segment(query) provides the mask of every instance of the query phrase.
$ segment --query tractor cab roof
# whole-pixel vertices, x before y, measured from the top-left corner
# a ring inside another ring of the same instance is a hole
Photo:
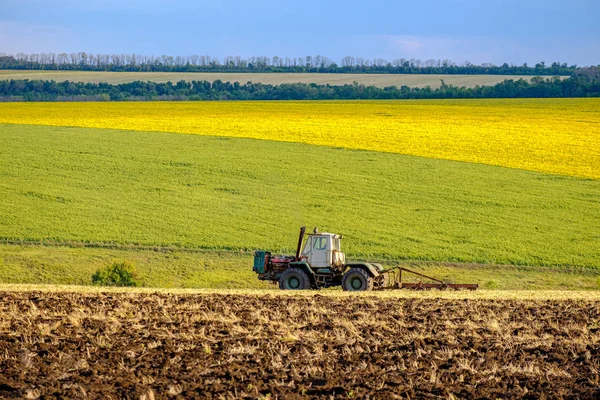
[[[311,233],[306,236],[331,236],[335,238],[343,238],[343,236],[337,234],[325,232],[319,232],[315,233]]]

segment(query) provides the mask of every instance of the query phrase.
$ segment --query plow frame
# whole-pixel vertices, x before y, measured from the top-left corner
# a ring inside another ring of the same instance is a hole
[[[443,290],[447,289],[460,290],[460,289],[475,290],[478,288],[478,284],[458,284],[448,283],[438,279],[412,270],[401,266],[395,266],[379,272],[385,277],[383,286],[375,287],[379,290],[400,289],[425,290],[434,289]],[[435,283],[423,283],[422,280],[418,282],[403,282],[403,272],[411,274],[433,281]]]

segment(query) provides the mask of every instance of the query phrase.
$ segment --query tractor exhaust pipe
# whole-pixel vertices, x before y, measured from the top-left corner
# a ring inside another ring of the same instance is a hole
[[[306,226],[302,226],[300,229],[299,239],[298,242],[295,258],[296,261],[300,261],[300,257],[301,249],[302,244],[306,229]]]

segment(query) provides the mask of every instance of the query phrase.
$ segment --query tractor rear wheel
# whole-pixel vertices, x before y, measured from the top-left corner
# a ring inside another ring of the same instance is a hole
[[[279,288],[282,290],[304,290],[310,288],[310,281],[308,276],[303,270],[296,268],[289,268],[283,272],[279,280]]]
[[[342,281],[342,287],[344,291],[369,291],[373,290],[374,285],[374,281],[372,276],[368,272],[361,268],[352,268],[343,275]]]

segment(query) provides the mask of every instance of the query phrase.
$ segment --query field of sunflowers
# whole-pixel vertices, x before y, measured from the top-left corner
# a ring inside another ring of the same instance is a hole
[[[224,137],[248,138],[394,153],[461,161],[596,179],[600,178],[600,99],[483,99],[485,100],[308,102],[150,102],[106,103],[0,103],[0,123],[61,126],[169,132]]]

